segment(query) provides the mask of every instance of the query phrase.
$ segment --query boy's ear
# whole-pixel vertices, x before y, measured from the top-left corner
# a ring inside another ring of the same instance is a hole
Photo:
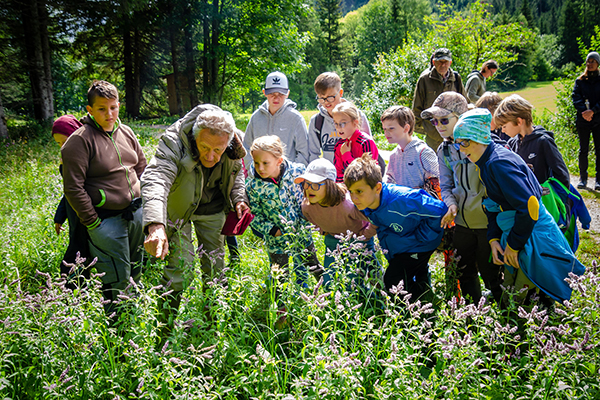
[[[265,90],[263,87],[262,92],[265,97],[266,95]]]
[[[344,90],[341,88],[339,92],[339,95],[341,99],[343,96]]]
[[[411,128],[410,124],[406,123],[408,124],[405,124],[403,130],[404,128],[404,133],[405,133],[409,134],[411,130]]]
[[[380,194],[382,189],[382,182],[378,182],[375,186],[374,188],[377,194]]]
[[[90,105],[87,105],[86,108],[87,112],[91,114],[91,113],[93,109]]]

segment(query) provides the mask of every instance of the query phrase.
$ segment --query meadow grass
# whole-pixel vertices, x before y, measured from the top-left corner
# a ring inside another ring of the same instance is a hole
[[[444,273],[440,255],[432,262],[432,279],[437,298],[434,304],[394,304],[373,284],[378,302],[368,301],[342,279],[326,291],[312,279],[308,289],[302,291],[290,280],[274,284],[263,243],[247,231],[240,239],[242,262],[227,269],[224,275],[203,283],[199,277],[185,293],[175,330],[166,345],[158,342],[158,304],[166,289],[159,286],[162,263],[147,262],[141,285],[131,285],[122,301],[123,320],[113,328],[106,325],[97,276],[84,289],[66,290],[57,270],[64,251],[66,235],[56,236],[51,219],[61,194],[61,180],[58,171],[58,147],[48,140],[3,144],[0,154],[0,238],[2,242],[0,280],[0,390],[1,398],[30,399],[60,398],[65,399],[354,399],[425,399],[442,398],[465,399],[588,399],[600,397],[598,314],[600,310],[600,279],[597,266],[597,232],[583,233],[579,256],[588,268],[584,277],[572,277],[573,297],[550,313],[537,306],[522,309],[513,304],[505,313],[485,301],[469,306],[462,301],[443,301]],[[161,124],[131,124],[138,133],[146,155],[153,155]],[[321,236],[312,234],[322,258],[324,250]],[[287,317],[282,323],[277,308],[286,305]],[[397,296],[400,300],[407,294],[399,289]]]
[[[534,105],[535,109],[539,112],[547,111],[553,113],[557,112],[557,106],[555,101],[558,94],[555,86],[557,82],[550,81],[546,82],[529,82],[525,88],[515,91],[502,92],[498,94],[503,98],[507,97],[512,94],[517,94],[526,99]]]

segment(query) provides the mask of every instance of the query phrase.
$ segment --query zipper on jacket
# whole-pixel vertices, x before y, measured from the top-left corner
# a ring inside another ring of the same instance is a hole
[[[114,146],[118,156],[119,162],[120,165],[124,168],[127,181],[128,181],[129,189],[131,197],[132,202],[134,198],[134,194],[131,182],[129,177],[128,170],[123,164],[122,161],[121,155],[117,145],[113,138],[114,134],[116,130],[114,130],[112,135],[109,135],[109,134],[105,132],[110,139]]]
[[[460,152],[458,153],[459,159],[459,164],[461,167],[461,174],[460,172],[461,179],[460,183],[465,191],[465,196],[462,203],[461,208],[461,214],[465,223],[467,228],[471,229],[467,221],[465,213],[465,206],[468,198],[468,194],[470,189],[468,182],[468,173],[466,164],[464,164]],[[462,181],[466,179],[467,184],[467,188],[465,188],[465,183]]]
[[[554,259],[568,263],[571,263],[571,260],[561,257],[547,253],[541,253],[539,254],[543,257],[546,257]]]

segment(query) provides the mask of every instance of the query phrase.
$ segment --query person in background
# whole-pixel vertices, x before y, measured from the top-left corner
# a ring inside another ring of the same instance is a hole
[[[82,284],[84,279],[88,279],[90,275],[89,269],[85,268],[81,270],[71,270],[76,263],[77,254],[78,256],[90,262],[87,229],[81,223],[76,213],[67,201],[64,194],[57,207],[54,218],[55,228],[57,236],[64,230],[63,223],[68,220],[69,228],[69,243],[60,265],[61,275],[67,276],[67,287],[73,289],[78,285]],[[73,115],[65,115],[56,119],[53,124],[52,131],[53,138],[61,148],[72,133],[84,125]],[[59,168],[61,176],[63,175],[63,166],[61,157]]]
[[[288,79],[283,73],[276,71],[266,76],[265,85],[262,91],[267,100],[253,113],[248,123],[243,141],[247,153],[244,160],[247,170],[252,163],[252,158],[250,154],[250,148],[255,139],[268,135],[274,135],[279,137],[286,147],[286,156],[290,161],[307,165],[311,159],[306,123],[303,116],[296,109],[296,103],[287,98],[290,93]]]
[[[392,106],[385,110],[381,117],[381,121],[384,134],[389,143],[396,144],[396,148],[391,152],[386,172],[383,178],[383,182],[396,184],[413,188],[423,188],[427,181],[435,180],[433,185],[439,187],[439,173],[437,155],[424,141],[413,135],[415,120],[414,114],[410,108],[403,106]]]
[[[577,112],[576,121],[576,126],[580,144],[579,153],[579,161],[580,181],[576,188],[583,188],[587,187],[588,179],[588,159],[590,135],[593,139],[596,163],[596,175],[595,190],[600,190],[599,172],[600,166],[600,80],[599,73],[600,55],[596,52],[590,52],[586,58],[586,68],[583,74],[576,79],[572,95],[573,104]]]
[[[502,97],[496,92],[485,92],[477,101],[475,105],[478,108],[483,108],[488,109],[493,116],[498,106],[502,101]],[[502,144],[507,144],[501,142],[508,142],[511,138],[502,131],[501,127],[497,126],[494,119],[492,117],[491,128],[492,138],[494,142]]]
[[[310,152],[310,160],[311,162],[320,156],[322,152],[324,158],[333,163],[334,158],[335,146],[340,138],[337,133],[335,127],[332,112],[337,105],[347,101],[342,97],[344,92],[341,86],[341,80],[337,73],[333,72],[324,72],[317,77],[314,83],[314,88],[316,95],[318,113],[312,116],[308,128],[308,137]],[[360,130],[371,136],[371,132],[367,116],[360,110],[361,123]]]
[[[493,60],[489,60],[484,63],[479,71],[475,70],[468,75],[466,84],[465,85],[465,90],[467,94],[467,98],[472,104],[476,104],[479,99],[486,91],[486,79],[492,77],[496,72],[498,68],[498,64]]]
[[[453,91],[461,94],[466,97],[466,92],[459,74],[451,69],[452,61],[452,55],[449,49],[444,48],[440,48],[434,51],[432,58],[432,66],[424,71],[420,76],[416,84],[412,107],[413,112],[415,116],[415,132],[426,135],[426,142],[435,152],[443,141],[435,128],[431,123],[429,120],[420,118],[422,111],[430,107],[441,92]]]
[[[372,158],[377,161],[379,156],[379,152],[375,143],[371,136],[360,131],[361,121],[359,110],[350,102],[339,103],[333,110],[332,113],[336,130],[340,138],[336,144],[334,154],[334,162],[337,172],[337,183],[343,182],[344,171],[351,162],[365,153],[370,153]]]

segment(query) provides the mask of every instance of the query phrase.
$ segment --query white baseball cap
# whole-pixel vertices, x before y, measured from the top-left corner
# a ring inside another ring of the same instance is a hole
[[[327,179],[329,179],[335,182],[337,174],[335,166],[327,159],[320,158],[311,162],[306,169],[305,173],[297,177],[294,181],[296,184],[301,183],[305,181],[309,181],[315,183],[319,183]]]
[[[276,92],[283,94],[288,94],[289,88],[287,77],[282,73],[277,71],[269,74],[266,79],[264,90],[266,94],[270,94]]]

